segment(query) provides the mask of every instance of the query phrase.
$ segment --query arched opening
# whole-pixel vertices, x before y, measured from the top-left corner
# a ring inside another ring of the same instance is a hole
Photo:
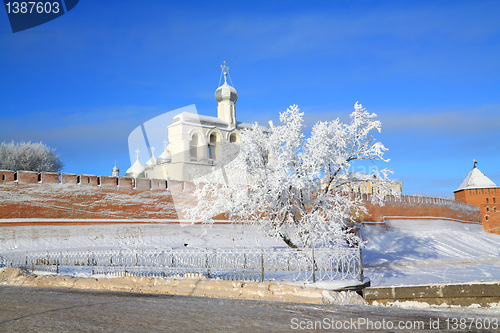
[[[211,133],[213,134],[210,134],[208,146],[208,156],[209,160],[216,160],[217,156],[216,155],[216,150],[217,134],[215,133]]]
[[[486,204],[490,203],[489,202],[489,199],[487,197],[486,199]]]
[[[192,138],[190,142],[190,160],[193,161],[198,161],[198,142],[199,142],[197,134],[193,134]]]
[[[238,142],[238,138],[236,134],[237,133],[233,133],[231,134],[229,139],[230,143]]]

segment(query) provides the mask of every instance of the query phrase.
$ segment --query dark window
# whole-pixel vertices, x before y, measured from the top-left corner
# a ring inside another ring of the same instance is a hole
[[[496,203],[496,199],[494,197],[493,199],[493,203],[495,204]]]
[[[81,182],[81,177],[79,174],[77,177],[77,183],[80,184]]]
[[[214,160],[217,158],[216,153],[216,149],[217,135],[214,133],[213,132],[210,136],[208,147],[208,154],[209,159]]]
[[[119,183],[119,179],[117,176],[116,180],[116,184],[118,187]]]
[[[485,220],[488,221],[489,217],[487,216],[485,216]]]
[[[4,175],[2,175],[2,180],[5,181],[6,180],[6,176]]]
[[[101,178],[99,177],[97,177],[97,184],[100,185],[101,185]]]
[[[489,207],[486,207],[486,211],[489,212]]]
[[[88,183],[90,184],[91,180],[89,176],[87,179],[88,179]]]
[[[490,203],[489,202],[489,199],[487,197],[486,199],[486,204]]]

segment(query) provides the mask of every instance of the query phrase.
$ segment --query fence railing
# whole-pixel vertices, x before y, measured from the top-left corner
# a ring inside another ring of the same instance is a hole
[[[255,281],[274,280],[301,281],[326,281],[348,279],[363,279],[361,252],[360,248],[319,248],[302,250],[288,249],[235,249],[131,250],[42,252],[12,252],[0,254],[0,267],[10,266],[63,274],[79,274],[121,276],[134,275],[152,277],[175,277],[198,276],[228,280],[251,280]]]

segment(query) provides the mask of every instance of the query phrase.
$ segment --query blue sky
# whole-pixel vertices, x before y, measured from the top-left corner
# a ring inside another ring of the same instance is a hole
[[[318,120],[347,119],[356,101],[379,115],[383,129],[376,137],[390,149],[386,155],[392,161],[379,166],[394,169],[394,178],[404,181],[404,193],[449,197],[467,175],[476,159],[481,170],[496,183],[500,184],[500,26],[498,1],[285,1],[205,3],[201,2],[123,1],[82,1],[71,11],[57,19],[29,30],[12,34],[5,11],[0,16],[0,141],[41,141],[56,149],[65,164],[65,172],[109,175],[116,159],[122,175],[129,166],[127,139],[130,132],[140,124],[167,111],[194,104],[200,114],[216,115],[214,92],[218,85],[222,60],[228,62],[233,83],[238,92],[237,117],[239,121],[264,123],[277,117],[289,104],[299,104],[309,126]]]

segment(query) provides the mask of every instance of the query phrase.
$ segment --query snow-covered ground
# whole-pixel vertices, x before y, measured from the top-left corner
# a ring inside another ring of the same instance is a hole
[[[134,249],[197,248],[252,248],[287,247],[282,241],[274,238],[266,237],[256,226],[231,225],[216,225],[210,226],[176,223],[143,223],[141,224],[61,225],[20,226],[6,227],[0,227],[0,252],[17,251],[33,251],[100,250]]]
[[[363,252],[364,268],[365,276],[369,277],[372,282],[372,286],[388,286],[456,282],[487,281],[500,280],[500,235],[486,233],[480,224],[464,224],[456,222],[440,220],[391,220],[386,222],[386,226],[376,225],[366,225],[361,232],[363,239],[367,240],[367,246]]]
[[[486,233],[481,225],[439,220],[392,220],[383,225],[366,225],[361,232],[363,237],[367,242],[367,246],[363,251],[365,274],[372,282],[372,286],[382,286],[500,280],[500,235]],[[215,225],[210,228],[199,225],[148,223],[138,224],[85,225],[59,226],[17,226],[0,228],[0,252],[19,251],[45,251],[126,249],[205,248],[252,248],[287,247],[282,241],[265,236],[257,227],[237,225]]]

